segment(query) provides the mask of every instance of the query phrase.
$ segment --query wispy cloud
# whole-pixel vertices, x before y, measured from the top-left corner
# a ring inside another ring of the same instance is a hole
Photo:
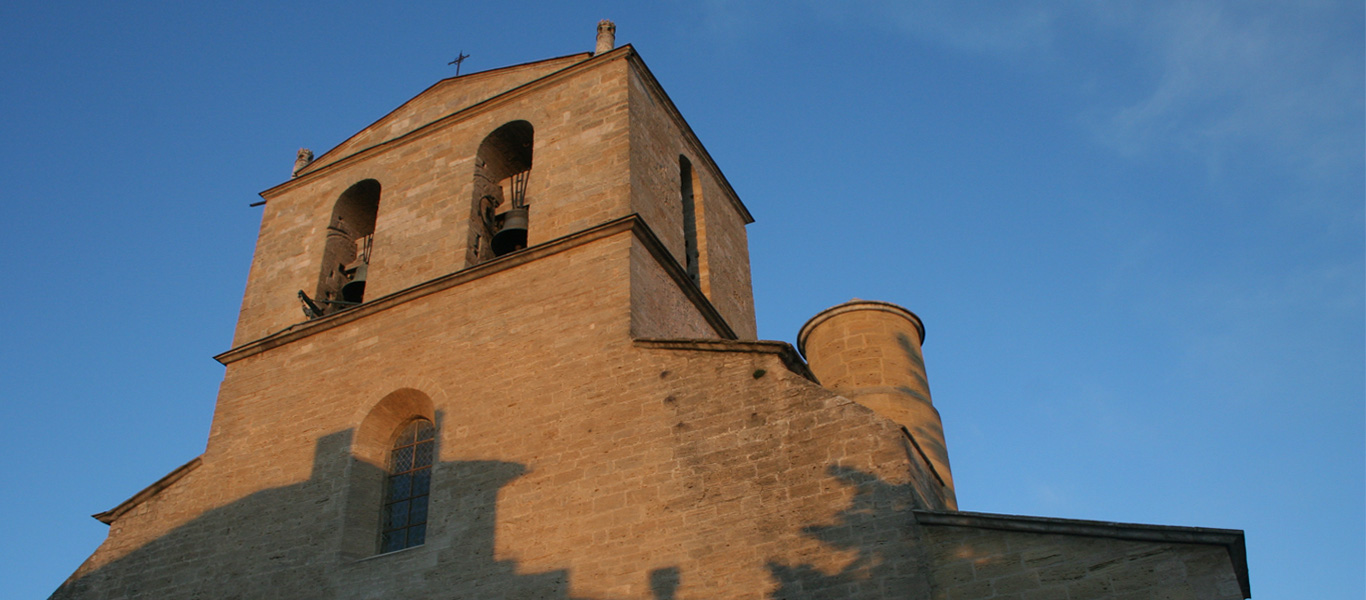
[[[1179,152],[1204,163],[1215,177],[1252,151],[1274,164],[1285,165],[1311,178],[1325,179],[1359,172],[1363,159],[1364,66],[1360,7],[1349,1],[1330,0],[1284,3],[1187,0],[1176,2],[1063,2],[1034,0],[985,4],[910,0],[869,0],[850,5],[810,2],[811,10],[821,21],[900,32],[923,43],[1004,61],[1034,64],[1036,72],[1056,75],[1053,85],[1071,85],[1082,103],[1076,116],[1098,143],[1130,158]]]
[[[1216,173],[1229,152],[1252,149],[1274,154],[1309,175],[1326,176],[1361,164],[1362,67],[1360,48],[1347,41],[1331,39],[1333,12],[1309,5],[1288,7],[1282,10],[1258,4],[1258,10],[1236,10],[1238,5],[1214,2],[1194,2],[1126,12],[1122,18],[1096,13],[1093,22],[1129,39],[1138,68],[1156,73],[1155,82],[1121,103],[1093,107],[1088,117],[1100,142],[1128,155],[1175,150],[1202,156]]]
[[[924,40],[945,45],[957,50],[978,53],[1014,53],[1048,46],[1054,34],[1054,14],[1045,3],[1031,2],[989,3],[956,3],[927,0],[908,1],[900,0],[877,0],[858,7],[885,24],[902,30]]]

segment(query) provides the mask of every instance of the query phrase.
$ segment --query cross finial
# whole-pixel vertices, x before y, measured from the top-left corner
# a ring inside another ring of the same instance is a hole
[[[461,65],[465,59],[469,58],[469,55],[464,54],[462,50],[455,60],[454,60],[447,64],[453,64],[457,66],[456,72],[456,76],[459,77],[460,69]]]

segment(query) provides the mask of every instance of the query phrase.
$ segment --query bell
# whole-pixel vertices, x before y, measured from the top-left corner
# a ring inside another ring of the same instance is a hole
[[[368,265],[361,261],[351,272],[351,280],[344,285],[341,290],[342,298],[344,301],[358,303],[362,302],[366,282],[366,278]]]
[[[491,248],[495,256],[500,256],[527,247],[528,208],[522,207],[509,210],[504,216],[502,226],[491,240]]]

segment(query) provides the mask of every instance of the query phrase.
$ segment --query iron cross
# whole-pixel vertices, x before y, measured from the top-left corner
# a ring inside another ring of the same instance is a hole
[[[469,55],[464,54],[462,50],[456,59],[447,64],[453,64],[457,66],[456,73],[457,78],[459,75],[461,65],[465,59],[469,58]]]

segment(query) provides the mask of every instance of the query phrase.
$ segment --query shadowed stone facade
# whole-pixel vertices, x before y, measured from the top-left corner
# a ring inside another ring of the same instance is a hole
[[[930,400],[919,317],[896,305],[858,300],[823,312],[802,329],[801,344],[812,364],[783,342],[756,341],[747,244],[748,211],[633,48],[613,46],[614,25],[602,23],[595,51],[443,80],[324,155],[296,162],[292,178],[269,190],[233,347],[217,357],[226,367],[205,452],[126,502],[95,517],[110,525],[109,537],[51,597],[56,598],[335,598],[818,599],[1245,598],[1248,594],[1242,532],[986,515],[957,511],[942,424]],[[398,432],[415,418],[436,424],[424,543],[393,552],[379,553],[390,453]],[[489,238],[524,227],[524,247],[499,252]]]

